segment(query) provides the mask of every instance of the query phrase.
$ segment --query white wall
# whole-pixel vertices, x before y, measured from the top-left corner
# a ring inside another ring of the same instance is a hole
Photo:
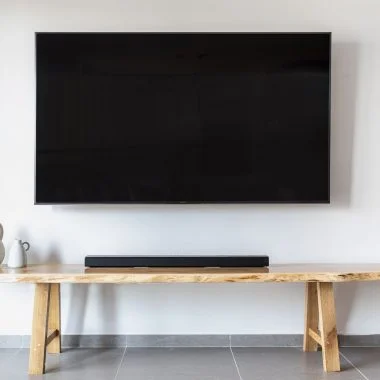
[[[31,241],[32,247],[31,260],[35,262],[58,259],[66,263],[82,263],[85,254],[224,253],[268,253],[273,262],[380,262],[380,43],[379,2],[375,0],[268,0],[262,1],[240,0],[128,0],[66,0],[34,1],[0,0],[0,219],[5,228],[5,242],[8,247],[15,236]],[[333,31],[332,136],[332,205],[249,205],[97,206],[83,207],[33,206],[35,105],[34,31]],[[63,286],[63,327],[65,333],[176,334],[207,333],[301,333],[303,313],[303,284],[286,285],[268,284],[185,285],[88,286]],[[337,285],[338,329],[345,333],[363,334],[380,333],[378,318],[380,311],[379,293],[380,283]],[[8,285],[0,284],[0,334],[28,334],[31,325],[32,287],[28,285]]]

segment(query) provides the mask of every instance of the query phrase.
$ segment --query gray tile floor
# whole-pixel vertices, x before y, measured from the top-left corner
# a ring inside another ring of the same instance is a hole
[[[136,380],[275,380],[320,380],[324,379],[341,380],[380,380],[380,348],[341,348],[342,373],[323,373],[320,352],[314,353],[304,353],[298,348],[225,348],[171,348],[85,349],[67,349],[60,355],[47,355],[47,374],[43,376],[27,376],[28,349],[0,349],[0,380],[47,379],[84,380],[113,380],[117,379]]]

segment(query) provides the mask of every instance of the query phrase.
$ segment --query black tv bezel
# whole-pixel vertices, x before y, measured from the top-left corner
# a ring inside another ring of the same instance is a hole
[[[34,162],[34,205],[136,205],[141,204],[164,205],[173,204],[171,205],[185,204],[202,205],[235,204],[282,204],[286,205],[297,204],[331,204],[331,101],[332,47],[332,32],[219,32],[194,32],[190,31],[184,32],[170,32],[160,31],[152,32],[148,31],[136,32],[72,32],[35,32],[35,106],[36,113],[35,118],[35,139]],[[37,186],[36,182],[37,168],[37,127],[38,121],[37,104],[38,100],[37,91],[37,40],[38,36],[45,34],[86,34],[90,35],[103,34],[195,34],[206,34],[245,35],[249,34],[260,35],[324,35],[328,37],[329,47],[329,85],[328,108],[329,117],[328,120],[328,155],[327,159],[328,165],[327,179],[328,189],[326,200],[301,201],[272,200],[274,201],[257,201],[253,200],[247,201],[190,201],[186,200],[180,201],[131,201],[115,202],[111,201],[89,202],[37,202]]]

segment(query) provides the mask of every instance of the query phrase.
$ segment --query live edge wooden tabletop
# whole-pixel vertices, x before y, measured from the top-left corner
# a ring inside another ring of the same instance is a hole
[[[303,264],[273,265],[268,268],[86,268],[82,265],[53,264],[55,265],[32,265],[19,269],[12,269],[0,265],[0,282],[5,283],[227,283],[234,282],[238,283],[261,282],[339,282],[362,281],[373,281],[380,280],[380,264]]]

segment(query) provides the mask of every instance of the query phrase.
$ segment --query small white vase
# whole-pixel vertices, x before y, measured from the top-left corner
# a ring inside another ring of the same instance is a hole
[[[5,249],[3,243],[2,244],[3,232],[4,232],[3,227],[0,222],[0,265],[4,259],[5,255]]]
[[[28,242],[23,242],[19,239],[15,239],[10,250],[7,264],[9,268],[20,268],[25,267],[27,263],[26,252],[28,249],[29,251],[30,246]],[[23,247],[26,246],[26,248]]]

